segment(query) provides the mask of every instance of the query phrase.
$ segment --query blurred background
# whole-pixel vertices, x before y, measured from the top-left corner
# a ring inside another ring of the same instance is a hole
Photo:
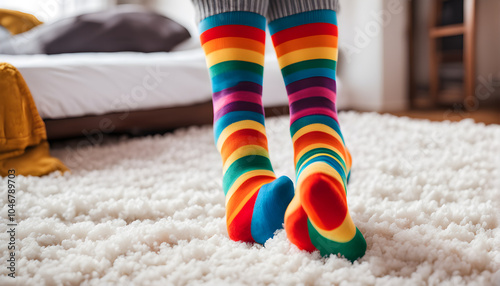
[[[340,30],[340,55],[338,72],[341,86],[339,98],[341,110],[371,111],[434,120],[459,120],[470,117],[480,122],[500,124],[500,0],[340,0],[339,22]],[[194,8],[189,0],[9,0],[0,0],[0,8],[16,10],[31,14],[46,24],[71,16],[108,9],[119,5],[134,4],[146,7],[170,18],[185,27],[193,37],[197,38]],[[273,49],[268,45],[271,55]]]

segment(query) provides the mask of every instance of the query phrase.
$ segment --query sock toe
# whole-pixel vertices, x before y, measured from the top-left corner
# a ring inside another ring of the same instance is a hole
[[[281,177],[270,183],[263,185],[260,189],[255,202],[252,219],[251,228],[251,233],[254,240],[259,243],[264,244],[269,238],[273,237],[275,231],[281,228],[284,222],[284,215],[287,208],[294,195],[294,190],[293,183],[287,176],[281,176]]]

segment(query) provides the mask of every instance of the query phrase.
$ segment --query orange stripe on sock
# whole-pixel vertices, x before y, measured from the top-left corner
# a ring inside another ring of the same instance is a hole
[[[319,47],[338,47],[338,37],[330,35],[315,35],[317,36],[312,36],[295,39],[285,42],[275,47],[276,53],[278,57],[279,57],[287,53],[295,51],[301,49]]]
[[[313,131],[303,135],[298,138],[293,142],[294,148],[294,153],[296,157],[301,151],[305,148],[313,144],[318,143],[326,144],[331,146],[338,150],[344,150],[344,144],[334,137],[329,134],[319,131]]]
[[[240,37],[224,37],[222,38],[218,38],[211,40],[202,45],[204,51],[207,55],[215,51],[226,48],[238,48],[252,50],[264,54],[265,50],[265,45],[261,42],[256,40]]]
[[[276,177],[260,176],[256,176],[251,178],[250,178],[238,187],[229,200],[226,205],[227,219],[227,223],[230,224],[234,220],[236,216],[248,203],[251,198],[249,195],[253,195],[254,193],[258,193],[258,191],[262,185],[272,182]]]
[[[262,175],[258,175],[260,176],[255,176],[248,179],[240,185],[229,199],[226,204],[226,209],[228,210],[228,214],[231,214],[240,204],[245,202],[243,201],[248,194],[256,189],[260,188],[264,184],[269,183],[275,179],[274,177]]]
[[[267,150],[267,139],[265,135],[258,131],[253,129],[242,129],[232,133],[224,142],[222,146],[221,151],[222,161],[225,162],[230,155],[236,150],[241,147],[249,144],[261,146]]]

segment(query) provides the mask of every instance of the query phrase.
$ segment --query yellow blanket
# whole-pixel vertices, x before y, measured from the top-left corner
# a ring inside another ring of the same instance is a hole
[[[8,176],[8,169],[16,169],[16,174],[23,175],[43,176],[54,171],[68,171],[68,168],[58,159],[50,156],[45,127],[44,123],[39,115],[28,87],[19,71],[11,65],[6,63],[0,63],[0,176]]]
[[[36,17],[30,14],[25,13],[13,10],[4,9],[0,9],[0,26],[3,26],[5,28],[13,35],[19,34],[29,30],[36,26],[37,26],[43,23],[36,18]]]

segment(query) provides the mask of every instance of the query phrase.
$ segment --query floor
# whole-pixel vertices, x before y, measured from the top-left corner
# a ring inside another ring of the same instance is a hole
[[[412,110],[396,112],[387,112],[397,116],[404,116],[412,118],[421,119],[428,119],[432,121],[458,121],[469,118],[474,119],[475,122],[481,122],[487,124],[500,124],[500,109],[490,107],[486,107],[481,109],[470,111],[463,110],[450,108],[445,109],[423,110]]]
[[[71,169],[71,174],[18,178],[23,210],[29,210],[29,214],[20,216],[18,222],[23,233],[16,241],[25,247],[15,255],[22,264],[17,270],[15,282],[21,285],[97,285],[120,284],[154,285],[219,284],[354,285],[500,285],[500,253],[498,249],[499,228],[496,215],[500,202],[495,187],[496,180],[500,175],[498,160],[499,140],[493,140],[485,145],[484,138],[500,138],[500,128],[489,128],[468,122],[461,124],[434,124],[421,120],[402,120],[393,116],[381,116],[375,113],[343,112],[339,116],[350,149],[356,157],[348,192],[349,211],[368,244],[366,255],[356,263],[334,256],[322,259],[318,251],[312,254],[293,247],[282,229],[263,246],[234,242],[227,236],[220,156],[214,146],[212,126],[188,128],[160,136],[137,137],[98,146],[83,145],[54,147],[50,151]],[[294,179],[293,146],[289,132],[287,116],[266,119],[271,158],[275,172]],[[0,285],[11,285],[5,276],[0,274]]]

